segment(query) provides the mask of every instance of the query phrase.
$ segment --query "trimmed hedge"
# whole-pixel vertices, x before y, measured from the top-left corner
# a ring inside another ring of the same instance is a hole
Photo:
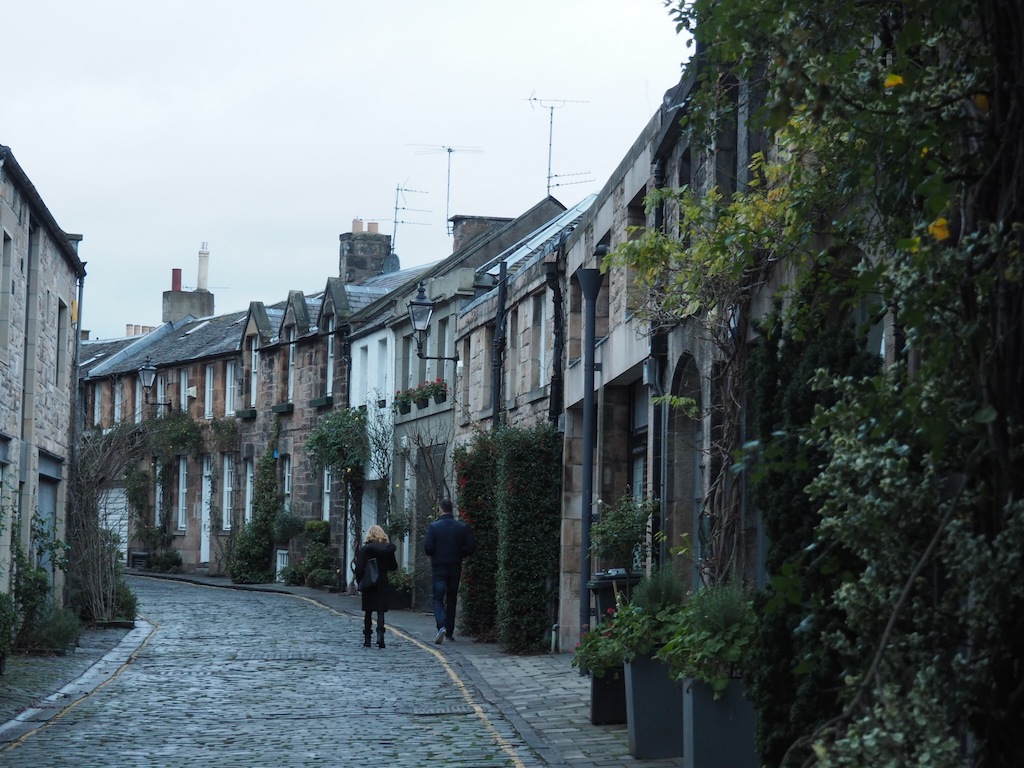
[[[469,446],[458,446],[453,454],[457,485],[457,502],[459,518],[468,525],[477,544],[477,552],[464,561],[460,591],[460,632],[486,642],[497,640],[496,578],[498,569],[498,531],[495,492],[495,481],[497,469],[497,443],[492,433],[476,433]]]
[[[548,423],[530,429],[504,428],[497,431],[498,455],[497,487],[495,492],[498,522],[497,610],[499,643],[507,652],[530,652],[544,650],[549,641],[551,627],[555,621],[558,591],[561,514],[560,499],[561,493],[562,441],[557,431]]]

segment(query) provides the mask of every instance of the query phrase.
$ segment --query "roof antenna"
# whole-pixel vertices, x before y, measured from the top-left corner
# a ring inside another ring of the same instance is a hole
[[[431,154],[443,151],[447,153],[448,158],[447,163],[447,188],[446,211],[446,231],[448,235],[452,235],[453,231],[452,225],[450,220],[451,176],[451,157],[454,152],[480,153],[484,151],[477,147],[458,147],[443,145],[413,145],[416,146],[422,146],[427,148],[416,152],[416,154]]]
[[[396,185],[396,194],[392,235],[391,250],[394,254],[396,251],[397,233],[399,224],[410,224],[426,226],[426,222],[411,222],[403,220],[399,220],[399,211],[431,212],[426,209],[421,209],[409,208],[404,205],[405,201],[405,193],[426,194],[426,191],[415,190],[407,188],[401,185]]]
[[[546,194],[550,196],[552,187],[591,182],[592,178],[583,179],[552,184],[552,179],[564,178],[571,176],[578,176],[589,175],[589,171],[581,173],[572,174],[552,175],[553,122],[553,116],[555,108],[562,108],[567,104],[586,103],[590,102],[561,99],[553,99],[543,100],[532,94],[528,100],[533,108],[535,104],[540,107],[549,111],[549,131],[548,154],[547,181]]]

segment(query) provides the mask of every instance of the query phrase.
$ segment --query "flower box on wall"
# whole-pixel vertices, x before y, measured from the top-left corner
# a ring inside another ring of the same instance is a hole
[[[321,397],[315,398],[310,401],[310,406],[315,408],[328,407],[333,405],[333,395],[326,395]]]
[[[426,409],[429,405],[429,399],[425,397],[415,400],[418,409]]]
[[[294,404],[290,402],[277,404],[272,406],[271,410],[275,413],[290,413],[294,411]]]

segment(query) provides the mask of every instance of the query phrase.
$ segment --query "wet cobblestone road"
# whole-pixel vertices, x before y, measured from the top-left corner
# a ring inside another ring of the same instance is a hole
[[[108,681],[45,724],[23,735],[0,754],[0,766],[32,768],[153,766],[191,768],[205,764],[228,768],[382,765],[420,767],[435,764],[452,768],[531,768],[544,765],[497,709],[488,704],[437,649],[401,631],[387,633],[387,649],[360,647],[361,620],[294,595],[219,589],[172,581],[133,578],[132,587],[139,599],[139,613],[152,626],[140,625],[144,640],[131,661]]]

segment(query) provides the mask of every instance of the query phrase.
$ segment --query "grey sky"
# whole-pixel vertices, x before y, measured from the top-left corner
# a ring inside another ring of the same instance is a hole
[[[0,93],[0,143],[9,145],[63,229],[84,235],[79,256],[88,263],[82,325],[96,338],[122,337],[127,323],[160,324],[161,293],[170,288],[172,268],[182,268],[184,285],[195,286],[199,244],[207,242],[211,254],[209,280],[219,313],[245,308],[250,300],[280,301],[290,289],[317,292],[337,269],[338,234],[350,231],[353,218],[380,222],[380,232],[393,235],[397,186],[407,188],[399,213],[396,248],[404,267],[439,259],[452,252],[444,214],[516,216],[544,197],[547,186],[549,118],[554,117],[552,172],[565,181],[593,181],[553,187],[552,194],[568,207],[601,187],[656,109],[689,53],[660,0],[459,0],[368,2],[341,0],[186,0],[5,0],[2,17],[5,72]]]

